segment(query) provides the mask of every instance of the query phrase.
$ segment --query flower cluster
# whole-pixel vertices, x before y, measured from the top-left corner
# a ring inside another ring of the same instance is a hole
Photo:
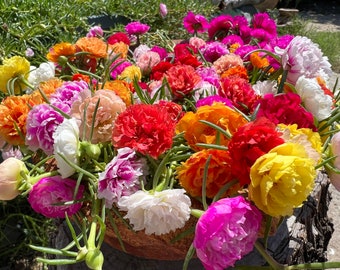
[[[78,215],[90,207],[91,213],[84,226],[90,229],[84,233],[88,240],[85,246],[77,246],[79,250],[73,262],[85,260],[90,269],[101,269],[103,261],[100,246],[105,237],[106,212],[112,211],[128,222],[133,230],[158,235],[167,234],[185,226],[191,215],[196,217],[196,227],[192,242],[197,255],[206,269],[224,269],[233,265],[245,255],[252,251],[263,230],[265,217],[282,218],[292,215],[294,209],[301,206],[313,189],[318,170],[327,168],[335,187],[340,188],[339,135],[336,123],[338,115],[338,102],[328,83],[332,71],[329,62],[317,45],[306,37],[277,34],[275,21],[266,13],[258,13],[249,21],[243,16],[220,15],[210,20],[199,14],[188,12],[183,21],[184,27],[192,37],[174,45],[172,49],[142,43],[142,37],[151,27],[140,22],[129,23],[123,31],[106,36],[99,25],[91,28],[87,35],[73,43],[59,42],[49,49],[46,62],[35,68],[25,58],[18,56],[6,59],[0,67],[0,89],[5,95],[0,104],[0,136],[4,161],[0,166],[0,200],[10,200],[20,195],[28,195],[28,202],[35,211],[49,218],[61,218],[81,220]],[[161,5],[162,16],[166,16],[166,6]]]

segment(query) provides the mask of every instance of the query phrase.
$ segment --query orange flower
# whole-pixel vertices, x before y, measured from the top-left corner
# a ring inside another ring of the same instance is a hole
[[[229,76],[236,75],[240,77],[248,80],[248,76],[247,69],[243,66],[235,66],[228,69],[221,74],[221,78],[224,78]]]
[[[236,50],[237,49],[242,46],[238,43],[233,43],[235,44],[231,44],[231,46],[229,48],[230,53],[234,53]]]
[[[119,42],[114,43],[116,44],[109,44],[109,52],[110,56],[112,53],[114,57],[114,54],[120,54],[120,57],[126,59],[127,57],[129,46],[125,43],[121,41]]]
[[[264,70],[268,68],[270,64],[267,58],[265,57],[260,56],[260,54],[259,52],[255,52],[250,55],[250,61],[253,66],[259,69],[263,69]],[[268,72],[272,73],[275,70],[272,68],[270,68]]]
[[[63,83],[63,82],[61,79],[57,78],[53,78],[46,81],[40,83],[39,85],[39,89],[48,97],[56,91],[56,89],[60,87]]]
[[[181,186],[187,191],[187,193],[193,197],[198,197],[202,196],[202,186],[207,159],[211,156],[209,164],[206,182],[206,196],[209,198],[213,198],[221,188],[233,179],[230,167],[230,157],[228,151],[212,149],[205,149],[195,153],[177,168],[177,177]],[[223,197],[235,194],[240,187],[239,185],[233,185],[231,189],[228,189],[226,193],[221,195]]]
[[[248,122],[241,114],[235,111],[222,103],[215,103],[209,107],[208,105],[199,107],[196,112],[187,112],[181,119],[178,123],[176,127],[176,134],[184,132],[184,137],[190,146],[194,151],[198,151],[203,148],[196,145],[197,143],[216,144],[216,139],[217,131],[213,128],[205,124],[200,122],[200,120],[204,120],[214,124],[220,127],[224,130],[228,132],[232,135],[241,126]],[[220,134],[219,139],[221,145],[227,146],[229,142],[229,138],[225,137],[224,135]]]
[[[123,80],[114,80],[112,81],[108,81],[100,88],[114,91],[124,102],[126,105],[127,106],[131,105],[131,93],[129,85],[130,84]]]
[[[0,106],[0,137],[4,139],[8,143],[12,145],[24,145],[25,141],[26,129],[26,123],[27,115],[31,107],[41,103],[41,95],[40,97],[36,94],[32,94],[33,95],[11,96],[6,97],[1,103]]]
[[[47,58],[49,61],[57,63],[59,59],[60,55],[61,56],[69,57],[72,56],[76,53],[76,49],[74,45],[70,43],[66,42],[62,42],[57,44],[56,44],[51,48],[47,54]]]
[[[90,54],[86,57],[93,58],[106,58],[107,56],[107,45],[104,41],[99,38],[95,37],[83,37],[78,40],[75,45],[76,45],[77,51],[86,52]]]

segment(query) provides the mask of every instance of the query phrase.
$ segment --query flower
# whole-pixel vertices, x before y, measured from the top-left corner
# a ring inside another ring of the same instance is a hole
[[[160,3],[159,7],[159,11],[161,16],[163,19],[167,16],[168,12],[167,7],[164,3]]]
[[[22,173],[28,173],[28,170],[24,162],[18,159],[13,157],[9,157],[0,163],[0,200],[11,200],[17,197],[21,193],[19,189],[20,185],[22,182]]]
[[[54,141],[52,136],[56,128],[59,124],[63,122],[64,117],[47,104],[41,104],[33,107],[29,112],[27,116],[26,125],[26,129],[27,133],[25,138],[25,142],[29,149],[33,151],[38,151],[36,150],[41,149],[48,155],[53,155],[53,145]]]
[[[75,118],[70,119],[66,119],[58,126],[53,134],[53,138],[54,142],[53,146],[54,150],[53,153],[57,163],[58,171],[64,179],[70,176],[75,173],[75,169],[67,163],[69,162],[73,163],[77,165],[80,163],[78,159],[79,155],[79,130]]]
[[[181,186],[187,191],[187,193],[193,197],[202,197],[202,189],[204,176],[204,172],[209,157],[211,158],[207,166],[208,171],[205,189],[207,198],[213,198],[221,189],[225,185],[233,180],[232,175],[231,166],[230,168],[231,159],[228,151],[212,149],[204,149],[195,153],[177,168],[177,177]],[[225,194],[221,194],[222,196],[231,195],[238,189],[236,188],[230,188]]]
[[[103,34],[103,29],[99,26],[94,26],[92,27],[91,27],[86,35],[86,37],[102,37],[104,33]]]
[[[107,57],[107,46],[105,42],[99,38],[97,37],[85,37],[78,39],[75,44],[77,51],[86,52],[88,53],[86,57],[93,58],[103,58]]]
[[[146,162],[144,158],[140,158],[137,156],[135,151],[127,147],[118,149],[117,155],[106,165],[105,171],[99,174],[98,183],[98,198],[105,198],[105,203],[107,208],[111,208],[113,203],[117,203],[121,198],[123,196],[128,196],[136,192],[141,188],[142,176],[145,176],[147,171]]]
[[[23,57],[19,56],[14,56],[3,60],[3,64],[0,67],[0,91],[4,93],[13,91],[13,93],[17,94],[23,91],[26,87],[23,81],[28,79],[28,75],[30,70],[30,62]],[[7,84],[10,80],[14,80],[14,89],[8,89]]]
[[[295,143],[285,143],[275,147],[265,154],[258,158],[251,168],[250,173],[251,182],[249,186],[249,197],[261,211],[269,215],[275,217],[279,217],[293,214],[293,209],[300,206],[306,199],[314,187],[314,181],[316,174],[313,160],[309,158],[303,146]]]
[[[184,226],[190,215],[190,209],[191,203],[190,198],[186,195],[184,189],[169,189],[171,190],[155,191],[154,193],[150,193],[140,190],[129,196],[123,196],[118,202],[119,209],[122,211],[128,211],[124,218],[129,219],[130,223],[132,224],[135,231],[145,230],[146,234],[154,234],[159,235],[168,233]]]
[[[112,133],[112,142],[114,146],[120,148],[125,147],[129,147],[145,155],[149,155],[156,159],[163,153],[171,147],[176,123],[168,112],[166,108],[158,105],[137,104],[129,107],[117,117]]]
[[[63,178],[59,176],[53,176],[49,177],[43,178],[36,183],[31,190],[28,197],[28,201],[33,209],[37,212],[49,218],[65,218],[65,215],[71,216],[75,213],[81,208],[82,204],[81,202],[76,202],[73,200],[80,200],[83,196],[84,190],[84,186],[82,185],[77,186],[77,182],[75,180],[67,178]],[[65,204],[71,202],[73,204]]]
[[[227,268],[233,266],[235,262],[253,250],[255,242],[258,236],[258,232],[261,224],[262,216],[259,210],[241,196],[237,196],[232,198],[224,198],[212,203],[199,219],[196,226],[195,232],[195,236],[193,244],[196,250],[197,257],[200,259],[206,269],[222,270]]]
[[[183,21],[184,28],[191,34],[196,33],[201,33],[205,32],[208,28],[209,23],[208,22],[206,18],[202,15],[198,14],[195,14],[191,11],[190,10],[184,18]]]
[[[128,35],[140,35],[144,34],[149,31],[150,27],[146,24],[141,23],[141,22],[136,21],[134,22],[128,23],[125,27],[125,31],[126,31]]]
[[[43,62],[45,63],[41,63],[38,68],[37,68],[33,66],[30,67],[31,70],[29,74],[28,81],[35,88],[42,82],[44,82],[55,77],[55,65],[51,62]]]
[[[52,62],[57,63],[60,61],[61,57],[73,57],[76,52],[76,48],[74,44],[67,42],[56,43],[51,49],[50,47],[49,51],[46,56],[48,60]]]
[[[80,132],[80,136],[93,143],[106,142],[112,141],[111,140],[113,125],[118,115],[126,109],[126,106],[122,99],[112,91],[108,90],[97,90],[92,97],[85,96],[73,102],[70,114],[77,120]]]

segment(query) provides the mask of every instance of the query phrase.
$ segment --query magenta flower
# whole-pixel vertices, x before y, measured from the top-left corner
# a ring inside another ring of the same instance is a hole
[[[230,15],[220,15],[220,16],[213,18],[210,22],[208,31],[208,35],[210,40],[221,40],[228,35],[230,31],[233,27],[233,17]]]
[[[144,34],[149,31],[150,27],[148,25],[141,23],[137,21],[129,23],[125,26],[125,30],[128,34],[129,35],[140,35]]]
[[[222,270],[234,265],[234,263],[245,255],[252,251],[260,228],[262,217],[260,211],[241,196],[230,198],[225,198],[211,204],[210,206],[200,218],[197,223],[193,244],[196,249],[197,256],[207,270]]]
[[[205,45],[205,46],[201,48],[203,56],[205,59],[207,61],[211,63],[212,63],[222,56],[229,53],[229,51],[225,45],[220,42],[210,42]]]
[[[167,7],[164,3],[160,3],[159,7],[159,11],[162,18],[165,18],[167,16],[168,12]]]
[[[202,33],[206,32],[209,26],[209,24],[206,18],[202,15],[198,14],[194,14],[193,12],[189,11],[183,20],[183,24],[188,33],[193,34],[198,33]]]
[[[112,69],[110,75],[112,79],[117,79],[118,76],[123,72],[125,68],[132,65],[129,61],[126,61],[126,60],[122,58],[119,58],[112,62],[110,69],[111,68]]]
[[[71,204],[69,203],[73,201],[76,187],[76,181],[72,179],[67,178],[63,179],[59,174],[58,176],[48,177],[43,178],[33,185],[28,197],[28,201],[30,204],[33,210],[49,218],[65,218],[65,214],[71,216],[77,212],[81,208],[82,204],[81,202],[75,202]],[[84,186],[80,185],[77,192],[76,196],[76,200],[81,200],[83,196],[84,192]],[[68,204],[64,203],[68,202]]]
[[[218,95],[213,95],[201,99],[196,102],[196,106],[197,108],[201,106],[209,105],[209,106],[213,104],[215,102],[219,102],[224,104],[229,107],[233,108],[234,107],[232,103],[228,98],[224,98]]]
[[[253,29],[261,29],[265,31],[270,38],[276,38],[277,34],[277,29],[275,21],[269,17],[268,13],[258,13],[253,16],[252,25]]]
[[[154,46],[149,50],[155,52],[159,54],[161,60],[163,60],[168,57],[168,53],[166,49],[162,47],[156,45]]]
[[[117,203],[119,199],[123,196],[128,196],[134,193],[141,188],[141,184],[142,179],[141,177],[147,173],[146,166],[146,162],[144,158],[139,158],[134,150],[130,148],[127,147],[118,149],[118,153],[106,166],[105,171],[99,174],[98,191],[98,198],[105,198],[106,206],[107,208],[111,208],[113,203]]]
[[[214,67],[207,67],[203,66],[196,69],[196,71],[203,81],[204,81],[208,82],[213,85],[218,89],[221,87],[220,83],[220,79]]]
[[[71,109],[71,106],[75,100],[78,100],[79,94],[84,91],[87,91],[90,96],[91,94],[88,84],[84,81],[67,81],[62,84],[62,86],[57,89],[55,93],[53,93],[50,97],[50,103],[55,106],[62,110],[62,111],[66,113],[70,113]]]
[[[89,31],[86,35],[86,37],[103,37],[104,31],[103,33],[103,29],[99,26],[95,26],[91,27]]]
[[[40,104],[33,107],[29,112],[27,116],[26,126],[27,132],[25,139],[26,144],[30,150],[35,151],[41,149],[48,155],[53,155],[53,145],[54,141],[53,138],[53,134],[56,128],[59,124],[63,122],[64,118],[61,114],[56,111],[50,106],[47,104]]]

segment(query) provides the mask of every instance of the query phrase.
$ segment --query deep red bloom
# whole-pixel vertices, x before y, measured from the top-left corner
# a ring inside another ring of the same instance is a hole
[[[182,64],[187,65],[189,65],[195,68],[196,68],[202,65],[202,62],[199,61],[196,56],[189,54],[185,55],[183,55],[176,58],[175,61]]]
[[[107,43],[112,45],[113,44],[117,43],[118,42],[122,42],[128,45],[129,47],[130,43],[130,39],[129,38],[125,33],[121,32],[116,32],[118,33],[112,34],[112,35],[108,37],[107,42]]]
[[[255,92],[251,86],[251,85],[247,80],[236,75],[232,75],[224,78],[221,81],[222,88],[219,90],[219,94],[223,97],[227,98],[232,101],[235,107],[245,113],[252,113],[255,108],[256,104],[260,98]]]
[[[314,119],[312,114],[304,109],[301,105],[301,99],[299,95],[294,93],[288,93],[284,94],[275,95],[271,94],[266,94],[259,102],[260,106],[256,117],[266,117],[276,124],[282,123],[288,125],[293,124],[297,124],[299,128],[309,128],[316,132],[317,129],[314,123]]]
[[[276,131],[275,124],[266,118],[260,118],[252,122],[250,122],[245,125],[240,127],[233,135],[228,146],[231,159],[231,170],[235,178],[237,178],[242,186],[250,183],[250,169],[251,167],[259,157],[263,155],[276,146],[284,143],[284,139],[280,138],[280,133]]]
[[[174,65],[169,62],[165,61],[162,61],[160,62],[154,66],[152,68],[150,75],[150,79],[153,80],[161,80],[168,69],[169,69]]]
[[[112,138],[112,142],[115,148],[129,147],[145,155],[148,155],[156,159],[167,150],[171,148],[175,131],[175,127],[176,123],[166,107],[155,104],[154,105],[146,104],[136,104],[129,107],[117,117],[113,130]]]
[[[197,49],[193,46],[187,43],[180,43],[175,45],[174,50],[175,59],[189,54],[192,55],[197,53]]]

